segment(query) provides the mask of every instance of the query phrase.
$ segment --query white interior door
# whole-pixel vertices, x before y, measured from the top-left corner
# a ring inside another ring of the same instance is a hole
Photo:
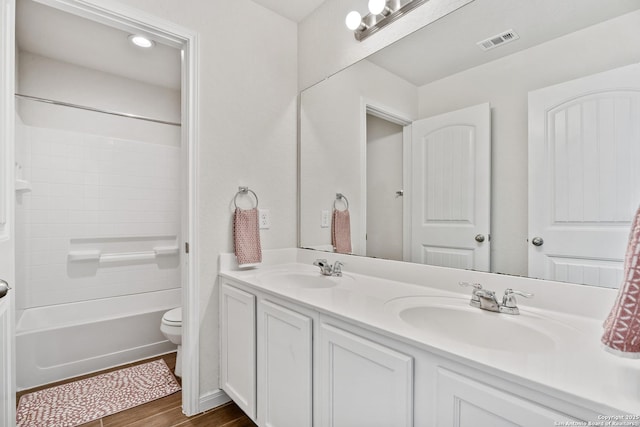
[[[0,279],[6,281],[10,286],[14,287],[15,254],[13,238],[14,232],[13,206],[14,200],[14,188],[13,175],[14,167],[13,140],[14,118],[14,28],[15,4],[14,0],[0,0],[0,164]],[[14,310],[13,291],[10,291],[0,299],[0,427],[9,427],[15,425],[15,374],[14,345],[15,338],[14,327]],[[0,290],[0,296],[5,293]]]
[[[490,122],[490,105],[487,103],[412,122],[412,183],[411,219],[412,228],[411,261],[440,266],[490,271],[490,155],[491,145]]]
[[[640,201],[640,169],[637,165],[640,158],[640,63],[529,92],[529,276],[541,278],[611,287],[618,287],[622,276],[623,261],[632,217]]]

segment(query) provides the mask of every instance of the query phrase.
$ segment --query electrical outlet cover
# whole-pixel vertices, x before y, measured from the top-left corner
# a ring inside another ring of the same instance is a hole
[[[271,225],[270,215],[270,211],[267,209],[259,209],[259,228],[262,229],[269,229]]]
[[[330,212],[327,210],[322,210],[321,213],[321,228],[328,228],[330,224]]]

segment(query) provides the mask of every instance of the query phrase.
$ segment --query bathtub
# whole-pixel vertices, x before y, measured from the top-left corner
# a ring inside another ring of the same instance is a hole
[[[21,313],[16,325],[16,373],[17,389],[22,390],[76,376],[85,374],[176,350],[176,346],[167,341],[160,331],[161,318],[165,311],[181,305],[181,289],[171,289],[140,294],[26,309]]]

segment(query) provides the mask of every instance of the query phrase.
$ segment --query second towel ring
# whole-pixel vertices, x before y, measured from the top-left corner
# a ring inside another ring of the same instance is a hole
[[[238,209],[237,200],[238,196],[243,195],[250,193],[253,195],[256,201],[255,208],[259,207],[258,206],[259,200],[258,202],[258,197],[255,192],[247,187],[239,187],[238,191],[235,196],[233,200],[235,208]]]
[[[348,200],[344,194],[340,193],[336,193],[336,198],[334,201],[333,208],[336,210],[338,210],[335,203],[342,199],[344,202],[346,206],[345,210],[348,210],[349,208],[349,204]]]

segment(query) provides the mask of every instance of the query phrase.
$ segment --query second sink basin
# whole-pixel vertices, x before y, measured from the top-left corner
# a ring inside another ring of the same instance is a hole
[[[281,271],[277,272],[272,272],[261,274],[258,278],[263,284],[273,286],[279,286],[289,288],[302,288],[315,289],[330,288],[353,281],[354,280],[351,276],[344,274],[340,277],[336,276],[325,276],[317,272],[286,272]]]
[[[493,350],[523,353],[534,353],[552,351],[557,348],[557,343],[566,338],[571,329],[554,320],[524,312],[519,315],[511,315],[492,312],[469,306],[469,299],[441,297],[414,296],[395,299],[387,302],[386,308],[396,314],[409,325],[435,337],[453,340],[474,346]]]

